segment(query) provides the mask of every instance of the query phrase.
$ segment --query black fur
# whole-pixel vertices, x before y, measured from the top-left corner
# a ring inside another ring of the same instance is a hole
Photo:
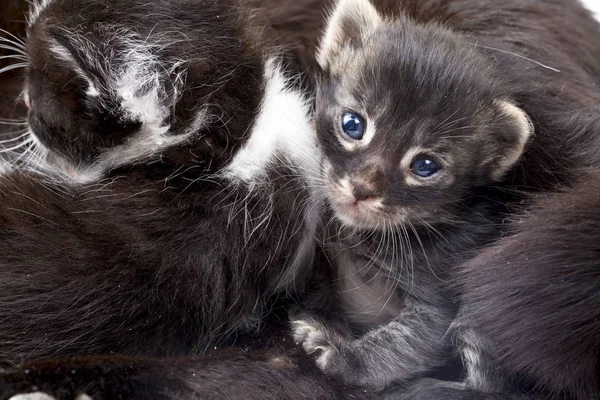
[[[274,298],[302,287],[314,252],[305,213],[313,207],[304,176],[289,154],[281,153],[268,165],[265,179],[247,183],[219,174],[246,141],[258,115],[266,83],[263,75],[269,50],[244,28],[243,14],[234,2],[144,2],[128,0],[107,3],[53,0],[29,27],[27,89],[31,105],[28,118],[32,130],[48,151],[41,174],[36,163],[0,177],[0,319],[1,365],[14,365],[24,360],[99,353],[156,356],[198,354],[227,341],[234,333],[257,329]],[[166,140],[195,128],[190,137],[174,146],[149,152],[144,157],[95,169],[107,152],[127,145],[153,127],[141,116],[128,114],[120,91],[109,84],[126,72],[134,51],[150,51],[148,75],[157,78],[137,88],[133,96],[143,96],[156,88],[159,104],[150,105],[168,110],[165,119],[157,123],[170,127]],[[208,107],[206,124],[197,128],[192,122],[200,107]],[[77,183],[82,171],[99,171],[97,181]],[[57,44],[68,50],[67,61],[50,48]],[[70,177],[55,175],[56,164]],[[90,80],[99,94],[88,94]],[[306,239],[309,243],[302,253],[298,249]],[[176,77],[183,69],[185,80]]]
[[[595,171],[588,175],[583,173],[580,182],[572,188],[551,195],[541,196],[530,207],[531,213],[514,218],[512,234],[498,240],[495,244],[461,267],[460,276],[464,286],[461,315],[458,320],[459,331],[469,328],[491,343],[491,350],[509,376],[534,384],[547,398],[556,396],[589,399],[595,398],[599,391],[600,331],[600,241],[598,237],[600,230],[600,174]],[[486,367],[483,356],[481,367]],[[491,377],[495,371],[486,371]]]
[[[6,400],[18,393],[42,392],[51,395],[57,400],[73,400],[83,392],[94,400],[111,399],[229,399],[235,400],[252,399],[294,400],[307,399],[332,400],[336,399],[365,400],[378,398],[375,394],[362,388],[347,385],[337,380],[324,377],[308,356],[294,346],[287,336],[285,324],[273,323],[258,336],[253,335],[244,339],[245,348],[219,350],[203,357],[187,358],[157,359],[139,357],[107,356],[86,357],[27,363],[17,370],[0,371],[0,400]]]

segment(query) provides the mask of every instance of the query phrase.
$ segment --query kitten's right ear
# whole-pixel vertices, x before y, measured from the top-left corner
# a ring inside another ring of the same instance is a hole
[[[494,120],[493,127],[485,137],[485,146],[487,153],[484,164],[488,166],[491,179],[495,181],[501,180],[505,173],[513,167],[521,158],[527,144],[534,132],[534,127],[529,117],[524,110],[509,101],[503,100],[497,100],[494,104]]]
[[[349,46],[358,46],[375,31],[377,27],[383,23],[383,19],[369,0],[339,0],[333,12],[327,21],[325,33],[321,40],[319,48],[317,52],[317,60],[323,70],[329,68],[343,51],[343,49]]]
[[[103,86],[103,82],[99,82],[98,74],[94,74],[92,70],[94,66],[90,65],[90,60],[95,58],[90,53],[92,49],[83,48],[84,40],[79,46],[75,46],[72,42],[70,38],[60,32],[50,30],[49,49],[55,58],[66,64],[67,68],[71,69],[82,81],[86,83],[85,94],[90,97],[100,97],[100,93],[99,89]]]

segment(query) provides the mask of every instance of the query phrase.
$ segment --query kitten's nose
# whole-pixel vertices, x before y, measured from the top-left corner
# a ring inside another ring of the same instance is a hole
[[[381,195],[377,191],[365,185],[356,183],[352,183],[353,187],[353,194],[357,202],[366,200],[370,198],[378,197]]]

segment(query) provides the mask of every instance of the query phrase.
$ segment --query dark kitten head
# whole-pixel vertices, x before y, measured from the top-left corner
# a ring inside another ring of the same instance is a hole
[[[68,166],[70,174],[82,180],[93,179],[107,169],[142,160],[163,150],[185,144],[197,157],[225,162],[239,145],[238,138],[227,132],[246,132],[260,101],[262,88],[262,60],[249,43],[231,6],[214,1],[190,3],[185,2],[122,0],[107,2],[60,0],[45,0],[33,6],[27,40],[28,64],[25,97],[29,110],[28,121],[34,143],[59,164]],[[250,111],[250,115],[243,116],[239,107]]]
[[[386,22],[367,0],[341,0],[330,19],[317,56],[324,74],[319,89],[317,109],[317,131],[326,158],[324,174],[330,188],[329,200],[338,218],[348,225],[373,229],[404,223],[431,223],[452,216],[470,188],[499,180],[518,160],[532,131],[528,116],[513,103],[494,77],[492,68],[464,39],[440,27],[418,25],[406,18]]]

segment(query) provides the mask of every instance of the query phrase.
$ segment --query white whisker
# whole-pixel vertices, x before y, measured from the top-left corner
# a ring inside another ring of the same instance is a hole
[[[0,69],[0,74],[16,69],[20,68],[24,68],[28,66],[28,64],[26,63],[16,63],[18,64],[13,64],[6,67]]]

